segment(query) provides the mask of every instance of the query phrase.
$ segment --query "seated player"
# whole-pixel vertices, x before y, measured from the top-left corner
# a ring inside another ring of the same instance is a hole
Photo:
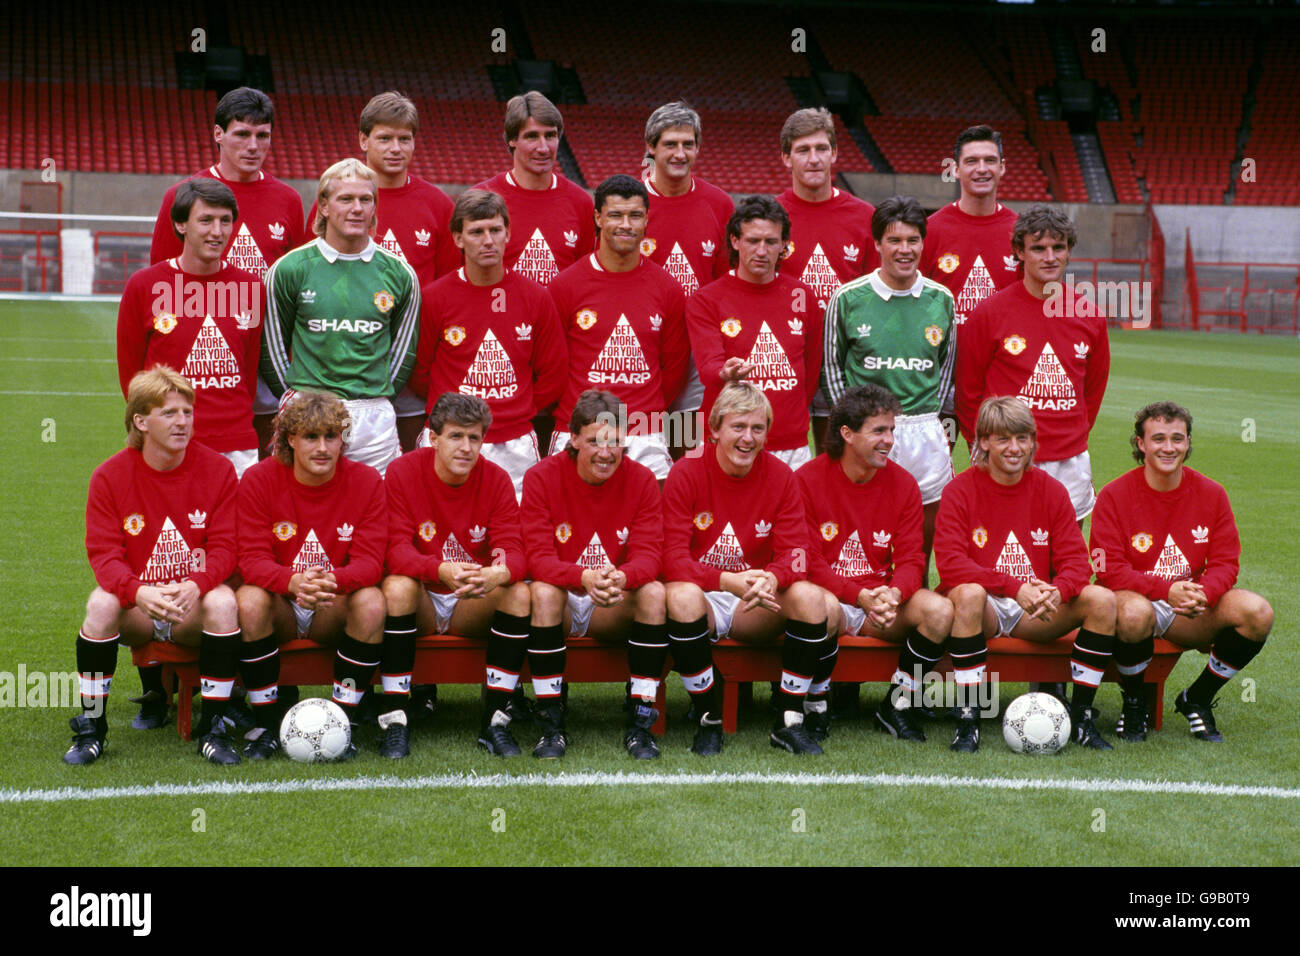
[[[922,544],[922,504],[918,484],[905,468],[889,459],[894,440],[894,422],[902,407],[898,399],[879,385],[869,384],[847,389],[831,410],[825,452],[795,473],[803,493],[814,545],[809,577],[837,599],[827,600],[831,633],[871,636],[902,644],[890,692],[875,711],[878,725],[903,740],[926,740],[913,712],[919,701],[922,677],[938,664],[953,623],[952,602],[922,587],[926,559]],[[815,737],[824,738],[830,728],[825,705],[835,658],[834,649],[815,675],[810,689],[805,723]]]
[[[1184,465],[1191,452],[1192,417],[1188,410],[1172,402],[1157,402],[1144,407],[1137,415],[1131,443],[1140,466],[1110,482],[1099,495],[1091,526],[1091,548],[1101,550],[1105,560],[1098,572],[1098,581],[1116,592],[1117,610],[1116,664],[1121,676],[1123,707],[1116,731],[1124,741],[1144,741],[1148,727],[1142,676],[1152,656],[1154,636],[1210,654],[1205,670],[1176,699],[1175,708],[1189,720],[1191,734],[1202,741],[1221,742],[1213,713],[1215,694],[1261,650],[1273,623],[1273,609],[1262,596],[1233,586],[1238,576],[1240,543],[1234,517],[1224,487]]]
[[[239,566],[244,582],[236,594],[244,640],[239,670],[260,731],[243,751],[248,759],[268,759],[279,750],[278,646],[300,637],[337,648],[332,699],[352,718],[378,664],[386,608],[379,588],[387,529],[387,517],[382,479],[374,468],[342,457],[351,420],[343,401],[327,393],[302,391],[286,402],[274,421],[273,455],[248,470],[240,483],[238,500]],[[381,717],[381,726],[405,716],[399,711]]]
[[[389,510],[388,573],[382,584],[388,610],[384,639],[382,678],[387,710],[408,710],[417,634],[449,633],[487,641],[484,709],[479,744],[498,757],[521,753],[509,730],[511,696],[517,686],[527,645],[530,602],[517,502],[509,474],[481,454],[484,436],[492,426],[492,413],[482,397],[447,392],[435,400],[428,423],[432,444],[396,459],[385,476]],[[402,757],[408,752],[406,725],[400,721],[387,728],[393,739],[388,757]]]
[[[1033,413],[1015,396],[986,399],[978,413],[972,466],[945,487],[936,523],[935,554],[942,592],[953,602],[954,621],[948,646],[959,691],[966,691],[952,750],[974,753],[980,742],[974,693],[984,676],[988,638],[1005,635],[1036,642],[1050,642],[1079,627],[1071,659],[1072,681],[1071,716],[1074,742],[1096,750],[1113,750],[1097,729],[1092,705],[1115,643],[1116,596],[1108,589],[1092,584],[1088,552],[1079,531],[1068,492],[1060,482],[1032,464],[1037,442]]]
[[[722,739],[718,691],[713,675],[710,636],[729,637],[747,643],[772,643],[784,636],[779,720],[771,735],[771,745],[798,754],[822,754],[822,749],[804,725],[805,699],[821,661],[829,655],[825,591],[802,578],[808,543],[807,517],[793,471],[764,448],[772,420],[772,406],[759,387],[744,381],[725,384],[710,410],[709,425],[712,445],[700,456],[683,458],[674,465],[664,489],[664,563],[669,635],[674,658],[701,721],[691,751],[703,757],[721,752]]]
[[[653,707],[668,650],[664,588],[659,579],[662,548],[662,515],[658,485],[651,469],[625,457],[618,398],[608,391],[586,390],[578,397],[568,424],[569,440],[565,454],[550,456],[525,475],[522,520],[533,584],[529,658],[543,735],[533,752],[537,758],[563,757],[566,747],[563,685],[566,634],[620,643],[627,640],[630,677],[625,747],[635,759],[656,759],[660,752],[650,729],[659,715]]]
[[[169,367],[161,366],[136,374],[128,385],[125,421],[128,447],[101,464],[91,476],[86,513],[86,548],[97,586],[91,593],[75,647],[83,715],[71,718],[72,742],[63,759],[70,764],[91,764],[103,753],[107,727],[105,708],[120,641],[134,647],[156,640],[199,647],[203,692],[198,752],[216,764],[240,762],[223,722],[234,678],[239,636],[234,593],[223,583],[235,569],[235,471],[229,461],[199,443],[191,444],[195,393],[188,381]]]

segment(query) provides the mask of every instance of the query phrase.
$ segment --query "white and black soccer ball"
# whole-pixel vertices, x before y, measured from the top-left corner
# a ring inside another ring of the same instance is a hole
[[[349,719],[340,706],[330,700],[319,698],[307,698],[293,705],[285,715],[280,727],[280,739],[284,752],[295,761],[309,763],[337,760],[346,753],[351,741],[351,731]]]
[[[1008,746],[1017,753],[1038,754],[1049,754],[1057,752],[1069,742],[1071,731],[1071,720],[1065,705],[1053,695],[1040,692],[1031,692],[1016,698],[1006,709],[1003,719],[1003,733]]]

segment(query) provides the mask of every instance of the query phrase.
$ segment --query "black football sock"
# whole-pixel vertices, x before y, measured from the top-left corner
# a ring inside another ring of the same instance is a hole
[[[211,732],[216,724],[226,715],[237,670],[241,641],[240,630],[225,634],[218,634],[202,631],[199,653],[199,668],[201,684],[202,706],[199,725],[204,733]]]
[[[165,696],[166,692],[163,685],[163,667],[160,663],[151,665],[136,667],[140,678],[142,694],[153,692]]]
[[[494,615],[488,638],[486,653],[485,702],[486,719],[490,720],[495,711],[507,711],[511,697],[519,683],[523,662],[528,649],[529,626],[528,616],[511,615],[498,610]]]
[[[779,705],[783,711],[803,714],[805,698],[812,683],[817,666],[825,650],[827,634],[825,621],[813,623],[791,619],[787,622],[782,649],[782,672],[780,686],[781,695]]]
[[[275,636],[271,635],[261,639],[244,643],[241,649],[239,671],[258,727],[275,730],[278,723],[278,682],[280,670],[280,660]]]
[[[979,706],[979,686],[984,681],[987,658],[987,641],[983,634],[962,637],[954,635],[947,641],[947,648],[953,663],[953,670],[957,693],[957,705],[975,708]]]
[[[831,680],[838,655],[838,638],[832,639],[828,636],[821,646],[820,655],[814,667],[812,682],[804,702],[804,711],[827,713],[831,684]]]
[[[1071,676],[1073,683],[1071,695],[1071,707],[1075,709],[1091,707],[1099,685],[1109,664],[1116,639],[1114,634],[1103,634],[1079,627],[1071,656]]]
[[[366,643],[344,633],[339,642],[334,663],[334,682],[332,699],[344,709],[351,719],[371,682],[381,654],[380,645]]]
[[[687,622],[679,622],[669,617],[667,627],[674,665],[680,674],[685,687],[695,703],[697,713],[701,719],[706,715],[713,721],[721,720],[721,710],[717,684],[714,678],[708,621],[706,616]]]
[[[649,624],[633,620],[628,643],[628,662],[630,681],[628,696],[635,701],[653,703],[656,698],[668,653],[669,642],[667,624]]]
[[[115,668],[119,642],[118,633],[104,639],[92,639],[79,632],[76,642],[75,656],[78,673],[82,708],[86,715],[102,719]],[[159,667],[158,686],[161,692],[161,667]]]
[[[1244,637],[1233,626],[1217,632],[1204,670],[1186,691],[1188,700],[1206,705],[1210,705],[1223,686],[1255,657],[1262,648],[1263,642],[1255,642]]]
[[[1129,696],[1141,696],[1144,692],[1144,674],[1152,658],[1154,649],[1154,638],[1149,636],[1141,640],[1131,643],[1116,641],[1114,648],[1113,658],[1120,677],[1120,682],[1123,693]]]
[[[383,692],[382,709],[386,712],[409,707],[411,697],[410,692],[416,652],[417,631],[415,614],[386,616],[380,658],[380,669]]]
[[[528,657],[534,692],[540,707],[561,703],[563,692],[563,677],[567,657],[562,625],[546,626],[532,625],[529,629],[529,636],[527,644]]]
[[[943,644],[931,641],[915,629],[911,629],[899,654],[897,669],[891,680],[891,685],[901,685],[913,703],[919,703],[923,689],[922,684],[923,677],[935,668],[943,654]]]

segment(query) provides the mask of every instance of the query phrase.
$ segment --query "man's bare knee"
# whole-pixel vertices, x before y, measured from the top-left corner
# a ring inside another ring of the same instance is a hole
[[[1153,635],[1156,621],[1154,608],[1151,602],[1144,597],[1133,592],[1129,592],[1122,597],[1117,594],[1116,609],[1116,635],[1121,642],[1135,643]]]
[[[383,594],[378,587],[371,586],[358,590],[347,597],[347,631],[349,635],[364,643],[377,643],[382,640],[383,628],[387,610]]]
[[[1247,639],[1262,643],[1267,637],[1271,630],[1274,620],[1274,612],[1268,601],[1261,596],[1252,592],[1246,592],[1248,596],[1245,603],[1243,616],[1244,620],[1239,629]]]
[[[635,619],[646,624],[663,624],[666,620],[666,589],[662,582],[656,580],[648,582],[637,589],[635,600]]]
[[[238,605],[235,593],[231,588],[223,584],[211,589],[201,600],[203,630],[212,634],[229,634],[239,628]]]
[[[707,603],[703,591],[697,586],[689,582],[667,582],[665,590],[666,611],[669,617],[678,621],[691,621],[707,615]]]
[[[806,581],[795,581],[786,592],[786,612],[790,618],[811,623],[822,623],[826,618],[827,610],[824,596],[825,592],[819,586]]]
[[[236,593],[238,620],[245,641],[255,641],[270,635],[272,629],[273,595],[264,589],[251,585],[243,585]]]
[[[421,585],[415,579],[402,575],[393,574],[384,578],[381,587],[388,614],[395,616],[415,613],[418,605]]]
[[[942,643],[951,633],[954,621],[954,606],[950,600],[933,592],[923,590],[916,592],[913,598],[923,602],[920,608],[920,629],[926,638],[936,643]]]
[[[530,584],[523,582],[517,582],[506,587],[499,609],[503,613],[519,617],[528,617],[531,612],[532,602]]]
[[[118,633],[124,611],[116,596],[96,586],[91,592],[87,601],[85,618],[82,627],[88,637],[95,638],[106,638]]]
[[[567,596],[564,590],[553,585],[535,580],[530,586],[531,616],[533,622],[539,626],[547,627],[561,624],[564,608],[567,601]]]
[[[1085,626],[1097,633],[1108,634],[1114,632],[1116,617],[1116,599],[1114,593],[1108,589],[1097,585],[1086,585],[1079,594],[1080,608],[1083,614]]]

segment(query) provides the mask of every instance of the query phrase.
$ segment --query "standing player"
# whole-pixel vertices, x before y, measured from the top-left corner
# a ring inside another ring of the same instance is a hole
[[[1079,523],[1091,512],[1095,501],[1087,439],[1099,412],[1108,379],[1110,359],[1106,321],[1094,304],[1061,284],[1076,238],[1075,227],[1066,215],[1040,203],[1022,213],[1015,222],[1011,246],[1025,268],[1022,280],[983,300],[960,329],[955,379],[957,416],[968,443],[973,439],[976,414],[986,397],[1015,394],[1033,411],[1041,433],[1039,467],[1066,486]]]
[[[831,295],[840,285],[866,274],[880,263],[872,238],[871,226],[874,206],[835,186],[836,136],[832,115],[824,108],[805,108],[790,115],[782,126],[780,141],[783,162],[792,175],[792,187],[777,197],[791,220],[790,240],[786,245],[781,264],[781,271],[806,283],[817,295],[817,308],[824,314]],[[817,450],[821,452],[830,406],[825,393],[819,389],[812,411],[814,439]]]
[[[653,707],[668,650],[664,588],[659,578],[663,542],[661,502],[654,474],[644,466],[624,458],[620,401],[608,391],[586,390],[578,398],[568,424],[570,439],[564,454],[550,456],[526,475],[522,520],[532,582],[532,615],[528,654],[543,735],[532,753],[538,758],[559,758],[566,752],[564,675],[566,634],[627,644],[630,678],[624,746],[635,759],[657,759],[660,750],[650,730],[659,715]]]
[[[838,402],[848,388],[865,383],[879,384],[900,400],[902,412],[890,457],[910,472],[920,486],[924,511],[924,548],[928,559],[933,538],[935,516],[944,487],[953,477],[950,448],[938,414],[951,382],[956,355],[952,295],[945,287],[922,276],[918,266],[925,240],[926,222],[923,210],[914,198],[895,196],[883,201],[872,216],[872,233],[881,264],[875,272],[841,287],[833,294],[825,318],[825,378],[831,399]]]
[[[811,460],[808,444],[809,406],[818,387],[822,361],[822,312],[816,307],[816,295],[808,286],[777,271],[781,253],[790,236],[790,221],[781,205],[767,195],[744,197],[727,225],[733,271],[691,297],[687,307],[687,321],[695,363],[705,388],[704,405],[711,408],[726,383],[745,380],[757,385],[773,406],[771,433],[764,436],[766,447],[793,469]]]
[[[831,633],[873,636],[902,644],[890,692],[876,710],[876,723],[899,739],[925,741],[912,710],[919,704],[922,678],[938,664],[953,624],[952,603],[922,586],[927,558],[922,547],[922,502],[915,478],[890,459],[900,402],[882,387],[870,384],[848,389],[832,408],[826,451],[797,472],[809,520],[814,549],[810,578],[839,600],[828,601]],[[834,664],[832,655],[814,676],[805,721],[815,737],[824,737],[829,728],[825,701]]]
[[[495,193],[472,189],[458,196],[451,218],[452,239],[464,256],[464,266],[421,290],[421,324],[417,357],[410,385],[416,393],[428,395],[428,410],[445,391],[476,395],[486,401],[493,414],[482,448],[482,455],[507,470],[513,482],[517,498],[522,495],[523,473],[541,457],[531,420],[539,410],[553,406],[568,379],[567,349],[554,302],[542,286],[503,265],[511,221],[504,199]]]
[[[159,364],[175,368],[196,388],[194,438],[230,459],[238,476],[257,461],[257,438],[253,426],[253,409],[265,298],[261,279],[222,260],[239,209],[232,191],[218,179],[196,178],[179,184],[170,214],[173,227],[184,239],[179,256],[139,271],[128,280],[119,307],[117,334],[118,374],[124,397],[135,374]]]
[[[1091,749],[1112,750],[1095,725],[1096,713],[1092,705],[1115,643],[1116,597],[1109,589],[1088,583],[1092,575],[1088,552],[1075,522],[1068,494],[1058,481],[1032,464],[1037,443],[1034,415],[1018,398],[1006,396],[986,400],[979,411],[973,466],[952,481],[944,492],[935,533],[935,558],[941,580],[940,591],[953,602],[954,620],[948,646],[959,692],[965,692],[952,750],[967,752],[978,750],[979,734],[974,693],[983,680],[989,637],[1005,635],[1036,642],[1050,642],[1078,627],[1071,659],[1072,680],[1071,719],[1074,742]]]
[[[648,196],[644,185],[630,176],[616,175],[599,184],[595,196],[600,241],[597,249],[558,277],[549,287],[566,335],[569,364],[568,381],[556,411],[557,422],[568,422],[579,395],[591,387],[605,387],[623,402],[631,425],[627,439],[627,456],[649,467],[661,481],[666,477],[671,464],[663,431],[664,414],[685,381],[688,354],[683,291],[667,272],[640,254],[648,213]],[[564,450],[571,436],[558,429],[551,438],[549,454]]]
[[[269,759],[279,750],[278,646],[296,637],[336,646],[332,700],[354,715],[379,661],[385,616],[384,596],[379,589],[388,525],[383,482],[373,467],[341,457],[350,421],[345,404],[332,395],[304,391],[285,403],[276,420],[273,456],[250,468],[239,485],[239,567],[244,583],[236,594],[244,640],[240,670],[260,732],[243,751],[249,759]]]
[[[1189,720],[1191,734],[1202,741],[1221,742],[1213,714],[1215,694],[1260,652],[1273,624],[1273,609],[1261,595],[1234,587],[1239,571],[1240,542],[1232,509],[1222,486],[1184,465],[1191,452],[1192,417],[1186,409],[1172,402],[1157,402],[1144,407],[1137,415],[1131,443],[1140,466],[1108,483],[1099,494],[1091,526],[1091,548],[1101,548],[1105,559],[1097,580],[1115,591],[1118,615],[1115,660],[1121,676],[1123,707],[1117,733],[1127,741],[1144,741],[1148,725],[1142,682],[1156,636],[1209,654],[1208,664],[1196,680],[1177,697],[1175,708]]]
[[[709,427],[714,447],[698,457],[683,458],[675,464],[664,490],[664,565],[669,635],[675,662],[701,720],[691,750],[702,757],[719,753],[723,744],[709,638],[728,636],[746,643],[773,643],[784,634],[779,699],[780,717],[770,736],[771,745],[796,754],[822,754],[822,749],[804,724],[806,696],[822,662],[831,654],[826,619],[828,595],[795,569],[809,548],[807,519],[797,481],[787,466],[763,450],[773,419],[771,403],[755,385],[744,381],[726,384],[710,410]]]
[[[96,581],[75,646],[83,714],[70,720],[74,738],[63,759],[70,764],[92,764],[103,752],[107,728],[105,709],[120,641],[134,647],[156,640],[199,647],[203,694],[198,752],[216,764],[234,764],[240,762],[223,722],[233,684],[240,637],[233,591],[223,583],[235,569],[235,477],[233,465],[203,445],[192,444],[194,391],[183,377],[164,365],[134,375],[128,384],[125,421],[128,447],[99,466],[91,476],[86,513],[86,548]],[[165,717],[165,699],[157,707]]]
[[[487,640],[485,694],[480,745],[499,757],[521,753],[509,730],[511,695],[517,686],[527,644],[530,601],[518,508],[508,474],[479,454],[493,417],[487,403],[477,396],[446,393],[436,399],[429,420],[433,446],[404,455],[391,465],[385,479],[389,509],[388,574],[382,583],[388,610],[381,667],[386,710],[404,712],[386,728],[385,746],[388,757],[405,757],[409,751],[406,721],[417,634],[448,633]]]
[[[509,99],[505,114],[505,142],[513,160],[512,169],[474,187],[495,192],[506,199],[514,226],[506,252],[506,266],[545,286],[559,273],[592,250],[595,243],[592,201],[585,190],[561,176],[556,167],[564,125],[559,111],[551,101],[535,90]]]
[[[284,257],[267,273],[268,311],[262,359],[263,375],[278,397],[293,389],[325,390],[344,398],[352,425],[348,456],[383,471],[400,452],[393,407],[389,399],[402,390],[414,364],[420,304],[418,282],[411,265],[378,246],[370,235],[375,221],[376,174],[355,159],[345,159],[325,170],[318,187],[318,212],[313,225],[319,238]]]

